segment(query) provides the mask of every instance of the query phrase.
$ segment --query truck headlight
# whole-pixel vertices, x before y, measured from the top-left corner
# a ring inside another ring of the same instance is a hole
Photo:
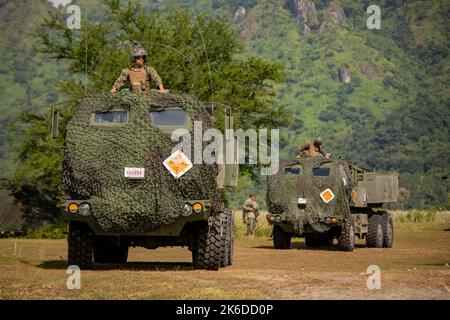
[[[74,203],[70,203],[68,207],[68,211],[73,214],[78,212],[79,207],[78,204]]]
[[[90,205],[87,203],[83,203],[79,205],[78,209],[78,213],[83,216],[88,216],[90,213]]]
[[[190,204],[186,203],[183,207],[182,216],[189,216],[192,212],[192,206]]]
[[[195,203],[192,207],[195,213],[199,213],[203,211],[203,207],[201,203]]]

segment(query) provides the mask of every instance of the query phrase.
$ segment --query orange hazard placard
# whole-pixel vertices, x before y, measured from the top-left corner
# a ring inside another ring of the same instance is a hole
[[[193,165],[183,152],[181,150],[177,150],[177,151],[167,158],[163,163],[166,168],[175,178],[179,178],[180,177],[190,169],[191,169]]]
[[[330,188],[328,188],[321,193],[320,192],[320,196],[325,203],[329,203],[331,201],[336,197]]]

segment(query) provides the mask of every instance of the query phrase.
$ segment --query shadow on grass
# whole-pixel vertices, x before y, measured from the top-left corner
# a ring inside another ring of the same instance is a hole
[[[290,249],[306,250],[315,251],[340,251],[337,244],[333,244],[332,246],[308,247],[305,246],[307,245],[303,242],[292,242],[291,245]],[[259,249],[272,249],[276,250],[273,246],[263,245],[261,246],[257,246],[252,248]],[[366,248],[366,244],[355,244],[355,248]]]
[[[436,263],[419,263],[416,265],[421,266],[425,266],[440,267],[448,269],[450,268],[450,260],[446,261],[444,261]]]
[[[179,271],[194,270],[191,262],[128,262],[124,264],[96,264],[91,270],[95,271],[110,270],[134,270],[165,271]],[[48,260],[50,261],[45,261],[37,265],[37,267],[45,269],[67,269],[67,262],[64,260]]]
[[[443,229],[443,231],[450,231],[450,228],[446,228],[448,229]]]

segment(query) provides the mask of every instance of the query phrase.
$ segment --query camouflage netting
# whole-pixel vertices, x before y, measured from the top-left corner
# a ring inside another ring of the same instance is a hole
[[[114,94],[107,93],[90,96],[83,100],[80,107],[67,126],[63,166],[63,188],[71,199],[90,199],[92,213],[103,230],[113,232],[146,232],[154,229],[163,224],[171,224],[179,215],[186,199],[210,199],[218,203],[223,202],[222,193],[217,190],[216,179],[217,165],[196,165],[181,177],[176,180],[163,165],[163,161],[170,155],[172,148],[178,143],[170,141],[170,134],[164,133],[150,124],[149,109],[154,108],[180,107],[186,110],[192,120],[203,121],[203,131],[212,125],[211,118],[197,100],[187,95],[140,93],[120,93]],[[90,125],[91,114],[97,112],[105,112],[112,109],[130,111],[128,123],[122,126],[108,127]],[[125,166],[145,167],[145,180],[131,180],[123,176]]]
[[[326,224],[318,222],[319,218],[336,214],[346,217],[350,216],[350,209],[348,199],[348,193],[338,175],[327,177],[317,177],[311,176],[312,168],[319,165],[325,161],[330,162],[320,157],[300,157],[299,161],[280,161],[280,169],[277,175],[272,176],[268,178],[267,201],[269,212],[276,213],[286,213],[289,221],[293,224],[295,230],[300,234],[303,232],[304,225],[308,224],[317,232],[326,232],[330,227]],[[306,174],[302,176],[294,175],[284,175],[284,168],[300,163],[303,164]],[[335,195],[335,199],[327,204],[320,197],[320,193],[329,187]],[[308,199],[306,208],[303,212],[298,208],[297,201],[299,197]]]

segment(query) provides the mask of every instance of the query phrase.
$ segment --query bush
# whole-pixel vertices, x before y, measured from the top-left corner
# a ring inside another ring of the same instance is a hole
[[[28,239],[62,239],[66,237],[66,225],[64,221],[62,221],[55,224],[49,224],[43,227],[36,229],[26,229],[25,232],[24,237]]]
[[[437,207],[433,207],[429,208],[426,214],[426,221],[430,222],[435,221],[438,209]]]
[[[402,223],[405,222],[419,223],[424,222],[434,222],[436,219],[437,215],[437,211],[438,211],[436,207],[432,207],[426,211],[414,210],[409,211],[405,214],[402,212],[397,215],[397,220]]]
[[[267,221],[265,212],[262,212],[258,219],[256,228],[255,233],[255,237],[271,237],[272,231],[272,227]],[[241,239],[246,237],[247,229],[246,225],[242,222],[242,211],[237,210],[233,212],[234,216],[234,224],[235,238]]]
[[[416,210],[413,210],[412,213],[412,222],[423,222],[425,220],[425,216],[424,212]]]

